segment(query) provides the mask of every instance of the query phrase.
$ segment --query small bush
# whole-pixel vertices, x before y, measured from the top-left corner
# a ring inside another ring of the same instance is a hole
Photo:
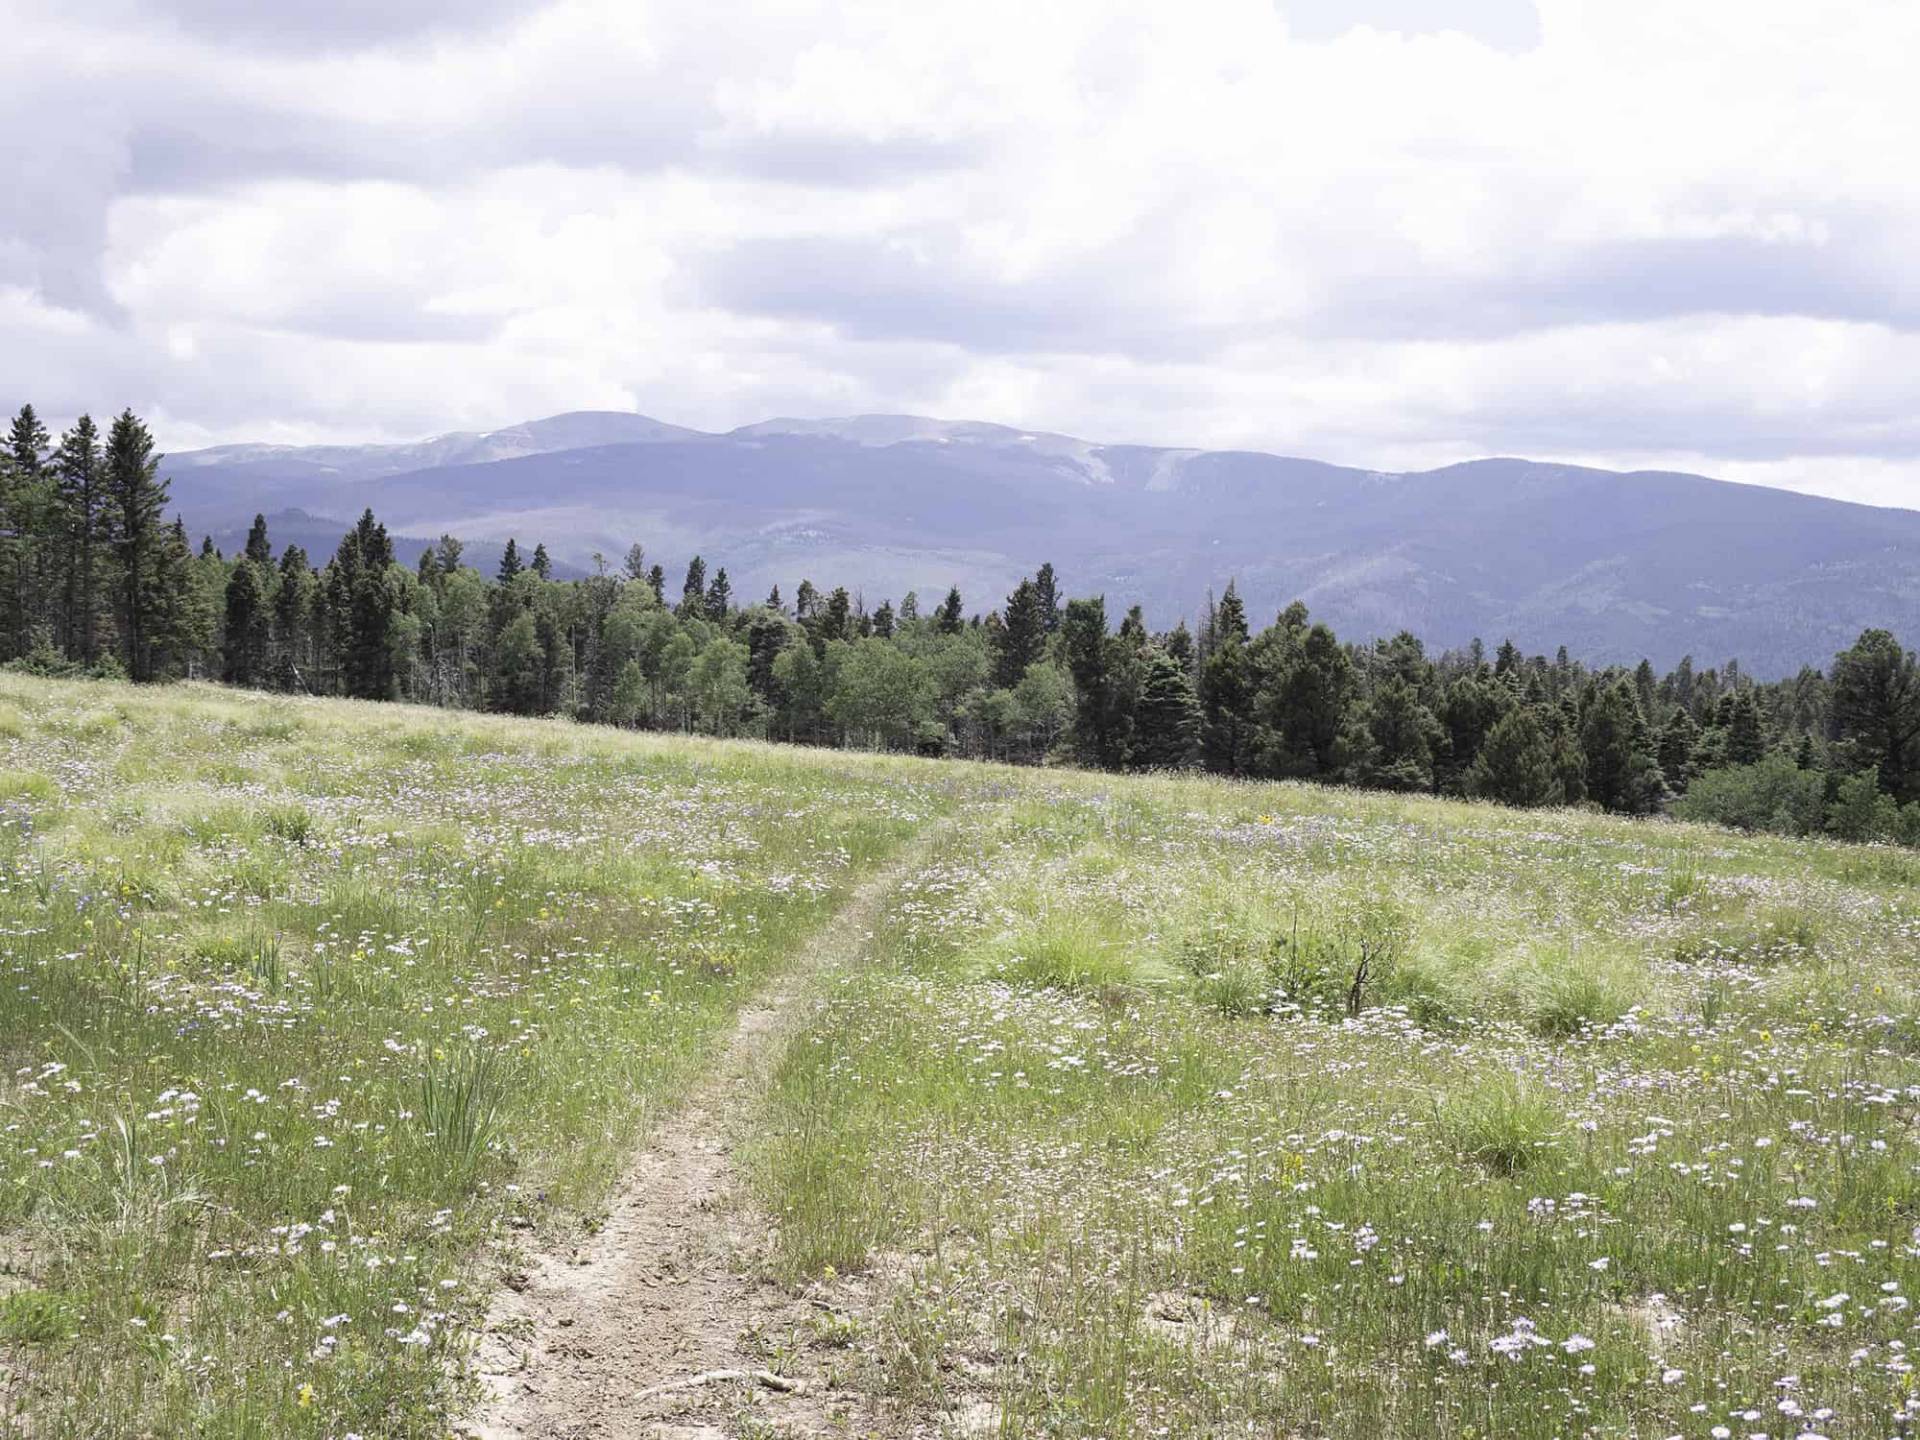
[[[1560,1113],[1532,1084],[1510,1074],[1445,1099],[1437,1108],[1436,1121],[1440,1134],[1456,1153],[1498,1175],[1517,1175],[1558,1152]]]
[[[1712,769],[1699,776],[1673,807],[1678,818],[1753,831],[1770,831],[1793,835],[1818,834],[1825,818],[1825,782],[1820,772],[1799,770],[1791,757],[1775,753],[1752,765]]]
[[[1038,928],[1019,938],[1007,959],[996,969],[1007,980],[1039,988],[1075,991],[1094,990],[1131,983],[1135,975],[1128,957],[1084,917],[1069,912],[1049,915]]]
[[[1615,973],[1601,965],[1583,965],[1571,956],[1542,967],[1526,995],[1527,1019],[1536,1033],[1551,1039],[1571,1037],[1591,1028],[1600,1028],[1618,1021],[1635,1003],[1626,985]]]

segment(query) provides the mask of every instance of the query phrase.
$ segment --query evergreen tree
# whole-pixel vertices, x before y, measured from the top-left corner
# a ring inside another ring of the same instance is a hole
[[[1580,735],[1586,762],[1588,795],[1606,809],[1631,814],[1645,814],[1657,809],[1666,796],[1657,755],[1631,680],[1623,678],[1597,690],[1583,717]]]
[[[1892,634],[1879,628],[1865,631],[1854,645],[1836,658],[1831,678],[1833,718],[1837,735],[1847,745],[1859,767],[1871,767],[1878,773],[1881,789],[1901,803],[1920,797],[1920,668],[1913,653],[1904,650]]]
[[[890,640],[894,637],[896,628],[894,611],[890,601],[884,600],[872,616],[872,632],[878,638]]]
[[[330,566],[327,595],[337,661],[346,695],[357,698],[391,699],[396,688],[391,636],[397,600],[389,570],[393,563],[392,545],[384,527],[367,508],[356,526],[344,536]],[[517,553],[509,542],[515,576],[520,573]]]
[[[267,676],[271,645],[271,612],[259,564],[244,556],[235,563],[226,587],[223,650],[223,677],[228,683],[249,686],[261,683]]]
[[[1008,690],[1016,687],[1029,666],[1040,659],[1044,651],[1047,635],[1043,597],[1035,581],[1023,579],[1009,597],[995,641],[993,685]]]
[[[917,592],[909,590],[903,598],[899,610],[899,619],[902,624],[910,626],[919,620]]]
[[[62,437],[53,459],[62,529],[68,558],[65,591],[65,627],[68,641],[83,663],[91,665],[99,659],[102,579],[102,569],[116,533],[97,429],[90,416],[83,414]]]
[[[1237,592],[1237,580],[1230,579],[1223,595],[1212,616],[1212,627],[1216,644],[1245,643],[1251,638],[1245,608]]]
[[[844,587],[835,587],[817,616],[816,643],[820,646],[838,640],[853,639],[850,596]]]
[[[655,601],[660,604],[664,604],[665,573],[663,567],[656,563],[648,570],[647,583],[653,594]]]
[[[42,472],[50,442],[50,435],[47,428],[40,420],[31,404],[25,404],[15,416],[9,430],[8,449],[14,465],[23,475],[34,476]]]
[[[318,583],[304,549],[298,545],[289,545],[280,556],[278,580],[273,597],[274,628],[279,653],[277,661],[277,683],[287,689],[306,689],[305,675],[313,668],[314,654],[312,639]]]
[[[795,617],[804,624],[817,616],[819,603],[817,590],[809,579],[803,578],[796,593]]]
[[[549,555],[543,542],[537,542],[529,567],[534,574],[542,581],[550,581],[552,577],[552,567]]]
[[[631,545],[626,553],[623,569],[626,579],[633,582],[640,582],[646,579],[648,573],[644,548],[640,543],[636,542]]]
[[[267,572],[273,563],[272,548],[264,515],[256,514],[249,531],[244,550],[244,557],[260,568],[263,574]]]
[[[201,660],[215,649],[223,564],[194,561],[184,524],[177,516],[171,525],[162,527],[153,558],[153,573],[149,593],[152,608],[147,631],[153,678],[198,674]]]
[[[1039,606],[1042,627],[1045,634],[1051,635],[1059,629],[1062,617],[1061,603],[1055,570],[1050,562],[1041,565],[1034,578],[1034,585]]]
[[[1432,790],[1434,783],[1433,751],[1443,734],[1438,721],[1421,701],[1417,690],[1403,677],[1395,674],[1379,687],[1367,703],[1364,717],[1366,753],[1359,770],[1363,783],[1382,788],[1412,791]]]
[[[683,583],[681,600],[675,612],[682,620],[706,618],[707,610],[707,594],[706,568],[703,558],[696,554],[689,563]]]
[[[784,614],[784,603],[777,583],[772,586],[764,606],[776,614]]]
[[[1700,727],[1686,707],[1676,705],[1661,731],[1658,749],[1658,761],[1667,788],[1676,794],[1683,792],[1691,781],[1695,772],[1695,758],[1700,742]]]
[[[1466,775],[1466,789],[1473,795],[1512,806],[1533,807],[1562,803],[1566,799],[1551,740],[1534,707],[1522,704],[1510,707],[1492,727]]]
[[[161,515],[168,497],[168,483],[158,475],[159,459],[146,426],[128,409],[115,419],[109,433],[105,455],[106,483],[112,499],[121,584],[120,607],[128,674],[137,682],[154,678],[152,647],[156,636],[155,614],[159,600],[154,584],[162,527]]]
[[[1348,713],[1354,689],[1351,659],[1326,624],[1314,624],[1288,650],[1271,687],[1264,688],[1255,709],[1271,733],[1262,762],[1271,773],[1287,776],[1330,778],[1346,768]]]
[[[1506,684],[1494,680],[1482,662],[1474,664],[1472,671],[1454,680],[1443,693],[1439,718],[1445,734],[1443,759],[1436,762],[1436,779],[1440,788],[1447,793],[1460,793],[1467,788],[1467,779],[1492,729],[1515,703]]]
[[[706,593],[705,602],[707,617],[715,621],[724,621],[732,611],[731,585],[724,567],[719,567]]]
[[[962,597],[958,587],[954,586],[949,591],[947,596],[936,613],[936,627],[941,634],[953,635],[961,633],[965,626]]]
[[[1124,768],[1131,756],[1137,658],[1129,646],[1108,632],[1104,597],[1069,601],[1063,617],[1061,651],[1073,681],[1077,700],[1073,727],[1076,751],[1085,763],[1108,769]],[[957,607],[957,590],[944,610]]]
[[[1239,615],[1239,624],[1221,623],[1227,607],[1223,604],[1213,611],[1214,646],[1201,665],[1198,697],[1202,713],[1203,760],[1207,769],[1217,774],[1240,775],[1251,773],[1257,749],[1255,717],[1256,693],[1255,677],[1245,633],[1244,614]],[[1239,604],[1230,584],[1228,592],[1235,606]]]
[[[516,537],[508,537],[497,573],[498,583],[503,587],[510,585],[522,572],[524,567],[518,549]]]
[[[1197,758],[1201,720],[1199,704],[1186,666],[1163,650],[1149,651],[1135,712],[1132,763],[1146,768],[1177,769],[1190,767]]]
[[[1165,638],[1164,648],[1190,675],[1194,672],[1195,650],[1193,637],[1183,618]]]
[[[1756,763],[1765,755],[1767,748],[1763,717],[1753,688],[1748,686],[1729,698],[1725,722],[1723,752],[1726,763],[1734,765],[1748,765]]]

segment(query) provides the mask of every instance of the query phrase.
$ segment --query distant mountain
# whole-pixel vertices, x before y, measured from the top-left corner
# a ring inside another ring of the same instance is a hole
[[[916,588],[927,602],[956,582],[973,610],[995,607],[1022,575],[1051,559],[1070,594],[1106,593],[1112,613],[1141,602],[1155,627],[1195,614],[1232,577],[1261,622],[1298,597],[1350,639],[1411,629],[1437,647],[1510,637],[1530,652],[1562,644],[1593,662],[1738,658],[1765,676],[1828,660],[1870,624],[1920,640],[1920,511],[1878,508],[1664,472],[1622,473],[1513,459],[1484,460],[1416,474],[1379,473],[1260,453],[1117,446],[995,425],[890,415],[770,420],[717,435],[632,415],[589,412],[399,446],[324,447],[229,446],[168,458],[174,499],[196,533],[238,534],[255,512],[299,511],[334,534],[369,505],[396,535],[546,543],[556,558],[583,567],[596,550],[615,561],[637,539],[673,576],[694,552],[728,568],[736,596],[757,597],[777,582],[789,597],[800,578],[861,588],[871,604]]]

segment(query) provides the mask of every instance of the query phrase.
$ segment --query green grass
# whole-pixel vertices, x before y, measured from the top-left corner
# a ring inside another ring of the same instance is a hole
[[[713,1051],[741,1001],[832,912],[860,877],[948,803],[925,766],[763,748],[650,741],[572,727],[341,703],[295,703],[205,689],[154,691],[0,678],[0,1108],[0,1229],[17,1286],[0,1299],[0,1360],[13,1375],[7,1397],[38,1435],[443,1436],[468,1398],[461,1361],[489,1297],[479,1284],[485,1241],[512,1223],[564,1229],[592,1216],[650,1116],[671,1102]]]
[[[1872,853],[1687,827],[1288,787],[1040,775],[1015,782],[1031,799],[972,809],[942,863],[905,885],[892,926],[779,1073],[755,1168],[792,1279],[863,1270],[883,1283],[891,1303],[867,1385],[958,1416],[989,1402],[1001,1435],[1562,1436],[1885,1435],[1908,1405],[1920,1200],[1914,975],[1920,896]],[[1097,943],[1035,945],[1058,915],[1098,917]],[[1093,958],[1125,985],[1062,984]],[[1353,1006],[1354,967],[1364,951],[1376,963]]]
[[[887,900],[867,951],[824,982],[751,1119],[745,1162],[776,1228],[774,1278],[846,1290],[837,1369],[895,1404],[902,1428],[988,1412],[1001,1436],[1620,1437],[1903,1434],[1920,1271],[1920,902],[1911,861],[1872,848],[1306,787],[1026,771],[647,737],[435,711],[0,677],[0,1356],[18,1423],[37,1435],[443,1436],[471,1398],[461,1361],[484,1309],[489,1241],[590,1223],[637,1139],[712,1058],[739,1008],[885,859],[938,820],[941,838]]]

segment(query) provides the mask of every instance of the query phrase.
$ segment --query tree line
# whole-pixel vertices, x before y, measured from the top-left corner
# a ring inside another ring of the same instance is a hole
[[[725,572],[693,557],[676,592],[640,544],[581,580],[556,580],[544,545],[524,556],[513,539],[492,577],[464,562],[461,542],[446,536],[406,567],[370,509],[318,563],[296,544],[276,550],[263,517],[231,558],[163,516],[170,496],[148,428],[128,410],[102,432],[84,415],[54,441],[28,405],[12,421],[0,463],[0,661],[41,673],[119,674],[143,682],[189,677],[278,690],[544,715],[634,727],[1034,763],[1060,759],[1111,770],[1182,769],[1484,798],[1515,806],[1584,805],[1635,815],[1665,811],[1755,829],[1920,843],[1920,668],[1889,632],[1870,629],[1829,668],[1758,684],[1734,660],[1717,669],[1589,668],[1566,654],[1525,656],[1509,640],[1490,655],[1480,642],[1434,656],[1410,633],[1362,645],[1343,642],[1296,601],[1256,633],[1231,581],[1194,628],[1151,631],[1138,606],[1113,621],[1102,597],[1066,599],[1050,564],[1023,580],[997,609],[970,613],[957,587],[925,611],[915,593],[871,607],[844,586],[742,601]]]

